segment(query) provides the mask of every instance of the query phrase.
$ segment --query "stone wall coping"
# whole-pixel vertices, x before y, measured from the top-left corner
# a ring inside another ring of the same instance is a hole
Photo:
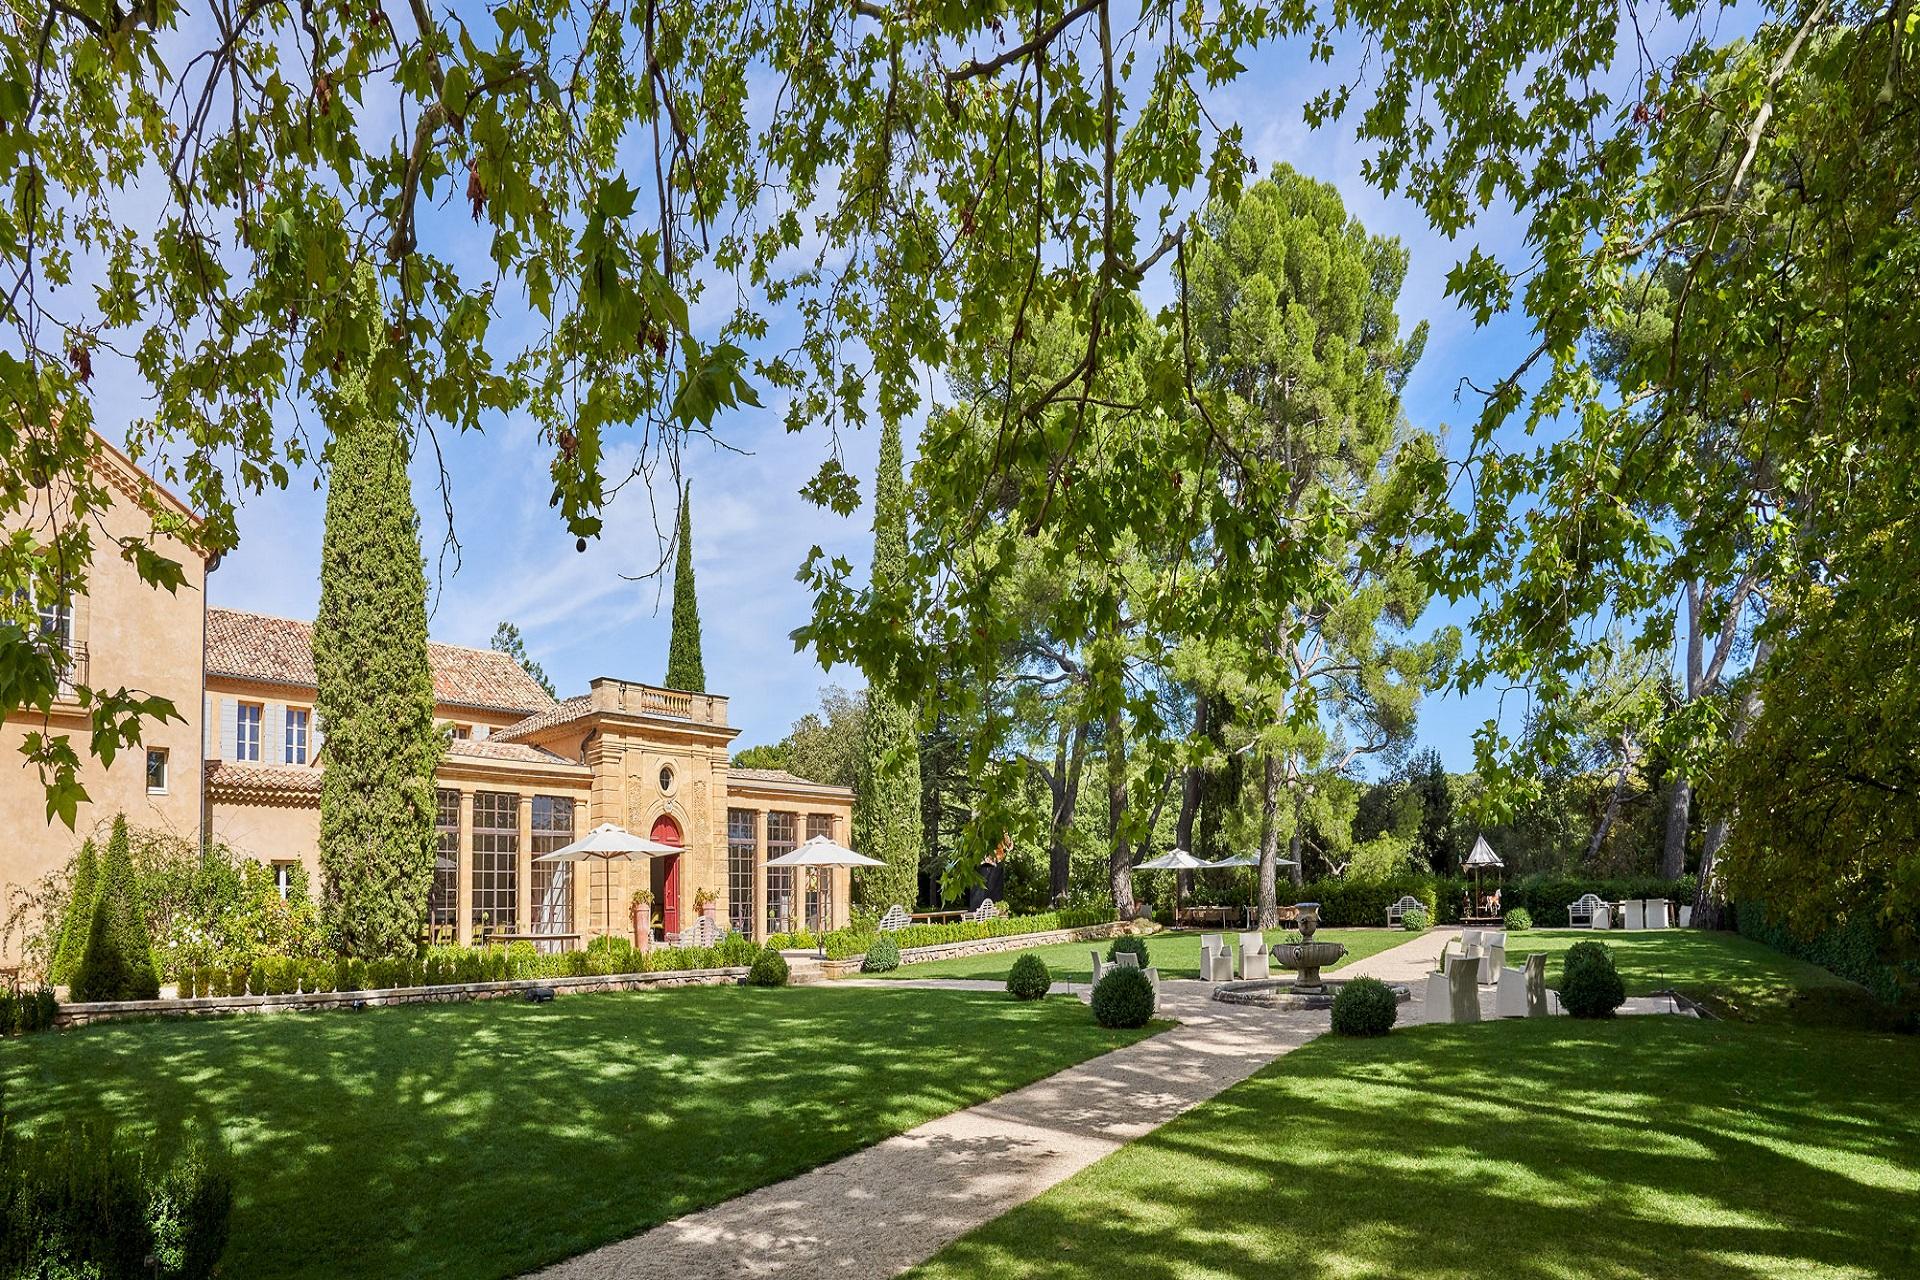
[[[149,1000],[68,1003],[60,1006],[54,1025],[61,1027],[119,1018],[183,1016],[192,1017],[337,1009],[358,1005],[377,1006],[484,999],[518,995],[535,988],[551,988],[557,995],[684,985],[720,985],[741,981],[749,971],[744,965],[718,968],[536,978],[343,991],[254,996],[168,998]]]

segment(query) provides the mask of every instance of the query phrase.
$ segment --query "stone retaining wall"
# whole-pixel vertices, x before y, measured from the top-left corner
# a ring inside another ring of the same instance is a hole
[[[900,949],[901,966],[940,960],[997,953],[1053,944],[1106,939],[1137,931],[1150,931],[1117,921],[1104,924],[1077,928],[1009,935]],[[863,959],[862,955],[821,962],[821,970],[827,978],[837,978],[858,975]]]
[[[256,1013],[282,1013],[348,1009],[358,1007],[433,1003],[519,997],[533,987],[551,988],[556,995],[736,984],[748,973],[745,967],[515,980],[357,991],[258,996],[184,998],[61,1005],[54,1025],[61,1028],[108,1020],[145,1017],[210,1017]]]

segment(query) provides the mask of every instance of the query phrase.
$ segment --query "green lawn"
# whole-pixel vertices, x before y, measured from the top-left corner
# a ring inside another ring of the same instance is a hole
[[[1108,941],[1051,944],[1032,948],[905,965],[885,976],[896,978],[956,978],[1004,981],[1015,959],[1022,954],[1038,955],[1047,965],[1056,981],[1088,982],[1091,978],[1090,953],[1095,950],[1106,952]],[[1147,937],[1151,963],[1166,978],[1199,978],[1200,932],[1168,932]],[[1411,940],[1412,935],[1396,930],[1378,929],[1322,930],[1317,933],[1317,939],[1342,943],[1349,949],[1344,964]],[[1291,936],[1285,929],[1266,932],[1269,943]],[[1286,972],[1275,967],[1276,977]]]
[[[912,1274],[917,1280],[1046,1276],[1048,1280],[1209,1280],[1262,1276],[1500,1280],[1667,1277],[1695,1280],[1856,1280],[1920,1276],[1920,1042],[1911,1037],[1641,1017],[1596,1023],[1557,1019],[1409,1028],[1375,1041],[1324,1037],[947,1249]]]
[[[511,1276],[812,1167],[1149,1034],[1100,1030],[1078,1002],[1056,998],[1027,1004],[960,991],[804,988],[772,991],[728,987],[570,997],[542,1006],[500,1001],[316,1014],[119,1024],[30,1037],[0,1045],[0,1089],[12,1121],[33,1128],[104,1109],[134,1132],[171,1134],[189,1120],[221,1131],[231,1150],[238,1198],[224,1273],[236,1277]]]
[[[1597,940],[1609,948],[1631,995],[1674,989],[1701,1002],[1719,1016],[1746,1021],[1785,1023],[1857,1023],[1863,1011],[1863,990],[1823,969],[1733,933],[1676,929],[1651,931],[1542,930],[1508,934],[1507,965],[1517,968],[1531,952],[1548,953],[1547,986],[1557,988],[1561,979],[1561,957],[1576,941]]]

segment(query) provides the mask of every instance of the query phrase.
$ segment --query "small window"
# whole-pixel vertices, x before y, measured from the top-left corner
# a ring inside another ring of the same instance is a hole
[[[276,891],[283,902],[290,898],[292,886],[292,873],[294,864],[287,862],[275,862],[273,866]]]
[[[659,785],[662,793],[672,793],[675,777],[674,771],[670,765],[663,765],[659,772]]]
[[[456,724],[453,729],[453,740],[468,740],[472,737],[471,726],[463,724]]]
[[[169,754],[166,749],[154,748],[146,751],[146,787],[149,794],[164,794],[168,793],[169,775]]]
[[[261,758],[261,736],[263,709],[262,704],[250,703],[240,703],[236,712],[235,760],[245,762],[259,762]]]
[[[286,711],[284,747],[284,763],[292,765],[306,765],[309,759],[309,735],[310,713],[309,709],[289,707]]]

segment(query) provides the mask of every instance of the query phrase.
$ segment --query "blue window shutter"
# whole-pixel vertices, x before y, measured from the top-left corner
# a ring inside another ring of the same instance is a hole
[[[237,760],[237,704],[234,698],[221,698],[220,703],[219,730],[220,738],[219,758],[228,761]]]

